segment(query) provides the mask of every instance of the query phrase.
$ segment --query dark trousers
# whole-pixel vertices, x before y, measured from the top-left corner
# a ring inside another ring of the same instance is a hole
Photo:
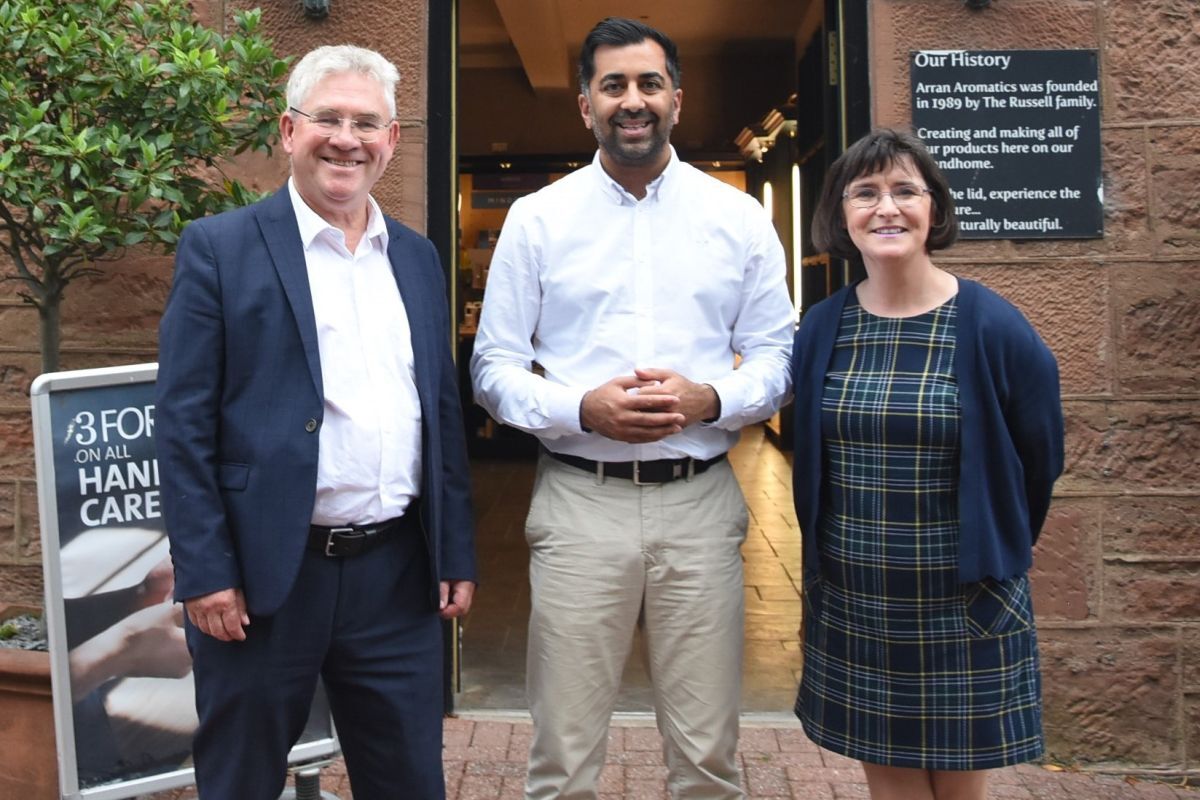
[[[251,618],[246,641],[225,643],[204,635],[188,623],[186,634],[193,658],[199,723],[193,746],[198,790],[202,800],[276,800],[284,787],[287,754],[304,729],[318,677],[323,677],[355,800],[443,800],[442,743],[443,662],[440,621],[430,605],[428,559],[420,533],[404,532],[360,555],[339,560],[308,552],[291,595],[275,616]]]

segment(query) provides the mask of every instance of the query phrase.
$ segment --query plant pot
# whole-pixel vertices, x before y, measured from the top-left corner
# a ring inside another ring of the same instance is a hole
[[[54,716],[51,687],[49,652],[0,647],[0,755],[0,797],[24,800],[59,800]],[[0,623],[12,617],[41,610],[23,606],[0,604]]]

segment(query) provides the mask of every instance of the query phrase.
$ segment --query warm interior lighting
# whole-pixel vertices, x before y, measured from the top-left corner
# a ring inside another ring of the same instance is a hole
[[[773,190],[771,182],[767,181],[763,183],[762,192],[762,197],[761,201],[764,208],[767,212],[769,218],[773,221],[774,217],[773,198]]]
[[[801,205],[801,172],[798,164],[793,164],[791,174],[793,276],[793,295],[797,321],[802,307],[802,270],[803,236]]]

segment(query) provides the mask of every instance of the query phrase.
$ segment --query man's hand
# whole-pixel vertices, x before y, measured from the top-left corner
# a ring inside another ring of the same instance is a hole
[[[231,588],[188,599],[185,604],[189,619],[203,633],[221,641],[243,641],[246,637],[244,629],[249,623],[243,590]]]
[[[683,428],[699,422],[716,419],[720,414],[720,399],[712,385],[694,383],[678,373],[667,369],[652,369],[637,369],[635,373],[636,377],[647,384],[639,390],[639,396],[669,395],[678,399],[676,410],[684,416]]]
[[[439,585],[440,600],[439,607],[440,618],[447,619],[464,616],[469,612],[476,584],[470,581],[442,581]]]
[[[682,431],[686,419],[679,409],[680,398],[664,391],[649,391],[655,384],[655,379],[645,379],[633,376],[619,376],[584,394],[580,409],[580,419],[582,426],[611,439],[631,443],[643,443],[654,442]]]

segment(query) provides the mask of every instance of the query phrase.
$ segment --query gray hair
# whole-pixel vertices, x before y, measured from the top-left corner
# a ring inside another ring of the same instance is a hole
[[[373,79],[381,86],[391,119],[396,115],[395,92],[399,77],[398,68],[379,53],[369,49],[348,45],[318,47],[307,53],[296,65],[287,82],[286,95],[289,106],[301,109],[309,94],[319,82],[330,75],[351,72],[358,73]]]

